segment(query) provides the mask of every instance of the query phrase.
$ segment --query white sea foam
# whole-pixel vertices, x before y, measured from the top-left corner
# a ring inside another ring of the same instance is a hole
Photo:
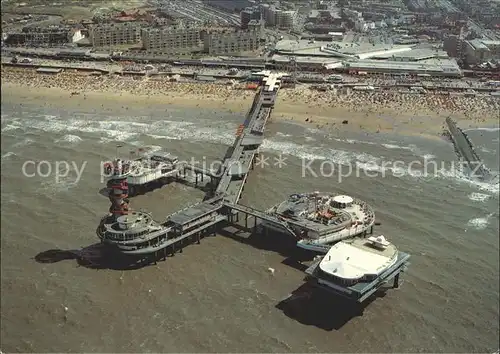
[[[19,148],[33,144],[35,142],[31,139],[27,138],[19,142],[15,143],[12,147],[17,149]]]
[[[1,159],[3,161],[11,158],[15,156],[17,156],[14,152],[10,152],[10,151],[4,154],[2,154]]]
[[[469,220],[467,224],[468,227],[471,227],[477,230],[482,230],[486,228],[489,224],[489,220],[493,214],[490,214],[485,217],[475,218]]]
[[[10,124],[8,124],[4,126],[1,130],[2,133],[10,131],[18,130],[22,130],[22,126],[17,122],[13,122]]]
[[[479,193],[472,193],[468,196],[469,198],[469,199],[474,201],[483,202],[489,199],[491,196],[487,194]]]
[[[392,150],[405,150],[413,152],[416,156],[421,157],[425,159],[431,159],[436,157],[429,153],[424,151],[420,148],[412,144],[407,146],[396,144],[395,140],[390,143],[386,143],[380,144],[373,142],[361,140],[333,138],[335,141],[343,143],[354,144],[375,145],[379,145],[387,149]]]
[[[168,137],[160,135],[151,134],[147,134],[147,136],[153,139],[168,139]],[[170,140],[172,140],[171,138]]]
[[[23,124],[22,128],[28,128],[31,130],[37,130],[54,133],[74,133],[105,134],[110,140],[126,141],[131,139],[141,133],[154,132],[154,128],[151,124],[134,122],[106,120],[70,119],[57,119],[53,116],[46,116],[45,119],[29,119],[23,120]],[[4,128],[11,129],[22,127],[16,122]],[[76,136],[76,134],[68,134]]]
[[[408,150],[412,150],[412,148],[408,146],[402,146],[394,144],[380,144],[384,147],[388,149],[397,149]]]
[[[132,142],[140,145],[144,144],[136,138],[142,133],[153,139],[205,141],[229,145],[233,143],[235,130],[234,124],[228,123],[215,123],[210,120],[201,120],[197,122],[176,121],[162,120],[149,123],[111,120],[93,120],[88,117],[84,119],[76,119],[58,118],[54,116],[44,116],[34,119],[12,120],[10,129],[26,128],[55,133],[69,133],[64,136],[74,136],[79,138],[82,133],[98,134],[101,143],[107,144],[116,141]],[[275,137],[288,137],[287,134],[277,133],[274,138],[265,140],[261,149],[310,160],[329,160],[338,164],[350,164],[354,163],[360,168],[368,171],[391,172],[403,177],[420,178],[422,174],[418,170],[409,170],[407,166],[395,167],[384,167],[382,157],[352,151],[305,145],[279,139]],[[440,171],[442,177],[464,181],[479,189],[493,193],[498,194],[498,184],[494,184],[472,181],[462,174],[455,171]],[[409,150],[430,160],[434,156],[419,150],[415,145],[403,146],[395,144],[391,140],[391,144],[382,144],[389,149],[398,149]],[[329,139],[350,144],[358,143],[372,145],[376,143],[349,139],[340,139],[327,136]],[[325,135],[321,130],[309,128],[307,132]],[[73,134],[78,131],[79,135]]]
[[[495,195],[499,195],[500,188],[500,184],[498,180],[493,180],[489,182],[484,182],[472,179],[463,172],[455,167],[448,169],[442,169],[437,171],[437,175],[447,178],[456,180],[462,183],[465,183],[469,185],[482,191],[488,192]]]
[[[145,145],[143,142],[139,141],[132,141],[134,142],[130,142],[130,145],[136,146],[136,147],[144,149],[148,151],[149,152],[154,152],[162,150],[163,148],[162,146],[154,145]]]
[[[285,137],[290,137],[293,135],[289,134],[286,134],[281,132],[277,132],[276,135],[276,136]]]
[[[368,141],[359,140],[353,139],[345,139],[329,137],[328,138],[338,142],[350,144],[360,144],[371,145],[375,145],[376,143]]]
[[[109,138],[103,137],[102,136],[99,140],[99,143],[102,144],[107,144],[112,142],[114,140]]]
[[[464,132],[473,131],[482,131],[495,132],[500,130],[500,128],[498,127],[480,127],[476,128],[471,128],[464,130]]]
[[[54,180],[50,179],[43,181],[40,186],[39,191],[49,194],[55,194],[68,191],[73,188],[77,186],[77,183],[75,183],[75,179],[70,177],[65,178],[61,178],[60,182],[55,182]]]
[[[55,140],[56,143],[67,143],[76,144],[82,141],[82,138],[76,135],[67,134],[62,137],[58,139]]]
[[[304,159],[311,160],[324,160],[327,158],[323,155],[315,152],[315,148],[308,149],[304,149],[304,146],[292,142],[269,140],[265,140],[261,146],[262,150],[273,151],[278,151],[285,155],[289,155]]]
[[[488,149],[485,147],[480,147],[480,151],[484,153],[493,154],[495,154],[495,151]]]
[[[316,128],[306,128],[306,131],[310,133],[317,134],[324,134],[324,131],[320,129]]]
[[[405,150],[413,152],[416,156],[421,157],[427,160],[429,160],[435,158],[435,155],[429,153],[423,150],[417,146],[413,144],[406,146],[395,144],[389,144],[385,143],[386,144],[380,144],[387,149],[394,150],[398,149],[401,150]]]

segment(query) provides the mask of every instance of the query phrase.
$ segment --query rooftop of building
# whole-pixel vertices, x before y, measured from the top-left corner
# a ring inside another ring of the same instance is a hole
[[[320,57],[308,56],[303,56],[299,57],[296,57],[295,60],[297,64],[323,64],[325,65],[333,63],[340,63],[341,61],[337,58]],[[276,54],[271,57],[271,60],[278,62],[284,63],[290,61],[290,57],[285,55],[282,55]]]
[[[172,32],[176,31],[199,30],[204,29],[200,26],[186,26],[172,25],[168,25],[170,26],[154,27],[148,27],[141,29],[145,32],[153,33],[164,32],[168,32],[172,31]]]
[[[413,48],[408,51],[403,51],[396,53],[392,53],[389,51],[385,54],[379,54],[372,57],[374,59],[389,59],[391,58],[397,60],[397,59],[418,61],[433,58],[439,58],[448,59],[448,54],[442,50],[438,50],[430,48]]]
[[[387,60],[375,60],[371,59],[352,61],[343,61],[337,58],[313,57],[295,57],[296,63],[305,65],[309,64],[314,65],[322,65],[329,68],[340,68],[342,67],[369,71],[371,69],[394,71],[421,71],[422,73],[429,72],[442,72],[461,73],[460,69],[457,63],[454,59],[428,59],[415,62],[406,62]],[[286,63],[290,61],[290,57],[282,55],[273,55],[272,60],[279,63]]]
[[[274,50],[278,53],[311,56],[358,56],[356,57],[364,58],[375,55],[382,55],[387,52],[391,51],[395,52],[410,51],[412,47],[407,45],[406,46],[381,43],[371,43],[339,41],[325,41],[303,40],[282,40],[277,43]]]
[[[365,70],[374,69],[379,69],[381,70],[386,69],[391,70],[410,71],[433,72],[443,72],[460,73],[461,71],[455,60],[451,59],[445,59],[435,60],[431,59],[417,62],[407,62],[368,60],[361,60],[354,62],[348,62],[343,64],[349,68]]]
[[[145,22],[139,21],[126,21],[124,22],[117,22],[103,23],[95,24],[91,25],[91,28],[101,28],[106,29],[104,28],[123,27],[133,27],[140,26],[145,24]]]
[[[319,51],[320,48],[330,42],[322,41],[300,40],[282,40],[277,42],[275,46],[275,52],[291,53],[307,55],[308,54],[321,54]]]
[[[468,41],[475,49],[489,49],[489,47],[493,47],[500,46],[500,41],[491,40],[481,39],[473,39]]]
[[[229,29],[227,28],[223,28],[225,29],[212,30],[214,29],[207,29],[207,33],[211,36],[213,37],[226,36],[232,36],[241,37],[256,33],[255,31],[247,30],[242,30],[233,28]]]
[[[336,11],[330,10],[318,10],[314,9],[310,11],[308,15],[309,18],[317,18],[321,17],[325,15],[335,19],[341,18],[340,14]]]

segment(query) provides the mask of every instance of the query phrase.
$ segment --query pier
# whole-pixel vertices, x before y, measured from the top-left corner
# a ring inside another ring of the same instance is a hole
[[[215,234],[219,226],[240,223],[240,214],[244,219],[245,229],[253,228],[256,232],[258,224],[265,224],[264,230],[277,229],[293,238],[299,247],[326,254],[331,246],[317,243],[315,239],[345,228],[348,221],[336,224],[319,224],[313,221],[285,218],[250,207],[239,204],[248,176],[253,167],[264,138],[265,127],[271,115],[282,81],[283,74],[273,74],[264,70],[261,84],[243,124],[237,128],[233,145],[226,152],[223,163],[218,171],[210,171],[183,163],[175,166],[169,172],[177,181],[197,186],[207,178],[209,182],[204,185],[206,194],[204,200],[167,216],[163,222],[155,222],[151,215],[144,212],[128,211],[128,201],[125,213],[117,213],[103,218],[96,232],[102,243],[116,246],[121,254],[146,260],[152,258],[154,262],[159,259],[181,252],[183,247],[193,242],[199,243],[204,236]],[[381,284],[393,278],[397,279],[406,266],[409,255],[401,252],[401,261],[391,268],[391,272],[373,283],[356,286],[349,290],[357,301],[362,301],[379,288]],[[340,233],[327,237],[329,242],[335,242],[354,237],[358,226],[350,226],[344,234]],[[373,232],[374,214],[370,212],[364,225],[359,226]],[[118,189],[117,195],[110,197],[120,201],[125,198]],[[249,228],[249,218],[254,224]],[[314,276],[314,272],[310,271],[310,276]],[[120,175],[118,179],[127,178]]]
[[[318,276],[317,278],[320,260],[315,261],[305,272],[311,279],[314,283],[315,286],[329,292],[356,302],[362,303],[383,286],[390,285],[390,281],[392,280],[392,286],[395,290],[400,287],[400,274],[405,271],[409,265],[409,261],[410,255],[403,252],[399,252],[397,261],[394,265],[381,274],[374,280],[370,282],[360,282],[352,286],[341,287],[330,283],[329,286],[325,286]]]
[[[492,180],[494,176],[492,176],[490,170],[486,168],[483,162],[476,152],[473,144],[465,132],[462,131],[457,125],[455,121],[448,117],[445,121],[448,128],[449,134],[458,158],[464,163],[465,167],[469,168],[471,177],[484,181]]]

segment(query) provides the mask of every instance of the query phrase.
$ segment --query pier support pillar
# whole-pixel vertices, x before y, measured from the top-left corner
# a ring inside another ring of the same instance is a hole
[[[398,287],[399,289],[399,279],[400,273],[398,273],[394,278],[393,288],[397,289]]]
[[[245,214],[245,229],[248,229],[248,214]]]
[[[197,244],[200,244],[200,239],[201,235],[200,237],[201,232],[198,232],[197,235]]]
[[[373,224],[370,228],[370,234],[373,234],[374,230]]]

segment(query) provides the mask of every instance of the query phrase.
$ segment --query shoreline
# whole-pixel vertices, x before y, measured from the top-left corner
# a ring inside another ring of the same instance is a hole
[[[355,132],[362,133],[393,133],[401,135],[435,138],[442,132],[445,118],[451,116],[464,130],[482,127],[498,127],[500,119],[500,99],[490,98],[455,97],[451,96],[390,94],[382,92],[339,94],[311,90],[306,84],[293,89],[285,88],[280,91],[271,119],[282,121],[289,121],[324,130],[330,133]],[[135,79],[119,77],[98,77],[64,72],[55,76],[19,71],[6,70],[2,67],[2,100],[17,104],[33,103],[48,107],[93,108],[99,110],[122,108],[122,109],[172,105],[181,108],[202,108],[247,114],[256,91],[250,90],[238,89],[228,85],[197,83],[172,82],[164,80]]]

